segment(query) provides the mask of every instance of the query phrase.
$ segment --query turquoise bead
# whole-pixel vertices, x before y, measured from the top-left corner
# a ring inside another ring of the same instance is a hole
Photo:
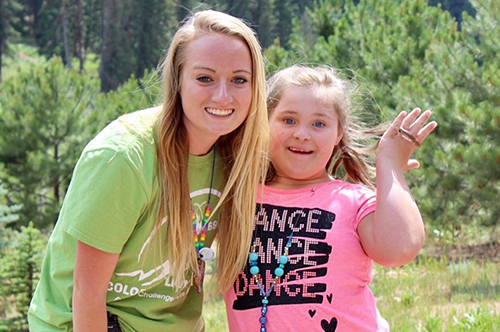
[[[288,259],[287,256],[283,255],[281,257],[280,255],[279,262],[279,263],[284,264],[288,263]]]
[[[268,304],[268,300],[267,299],[264,299],[263,298],[262,303],[267,305]]]
[[[282,270],[284,268],[284,264],[280,264],[279,266]]]
[[[250,273],[253,275],[255,275],[259,273],[259,271],[260,271],[258,266],[252,266],[250,269]]]
[[[253,252],[251,254],[250,252],[249,259],[251,261],[257,261],[258,257],[257,253]]]
[[[283,276],[284,272],[285,271],[281,268],[280,267],[276,268],[274,272],[275,272],[275,275],[279,277]]]

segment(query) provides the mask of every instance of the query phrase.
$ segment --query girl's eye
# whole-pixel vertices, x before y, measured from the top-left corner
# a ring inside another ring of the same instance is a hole
[[[233,82],[234,82],[238,84],[243,84],[249,81],[246,78],[242,77],[238,77],[234,79],[233,78]]]
[[[284,118],[284,123],[289,125],[294,124],[294,120],[289,118],[285,119]]]
[[[325,127],[324,126],[326,125],[322,122],[318,121],[319,122],[316,122],[312,125],[319,128]]]
[[[208,83],[212,81],[212,79],[210,77],[206,76],[201,76],[196,78],[199,82],[204,83]]]

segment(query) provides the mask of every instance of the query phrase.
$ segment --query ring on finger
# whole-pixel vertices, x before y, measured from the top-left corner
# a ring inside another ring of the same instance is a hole
[[[421,144],[412,133],[405,129],[401,128],[398,129],[399,133],[400,133],[405,137],[412,141],[417,147],[421,147]]]

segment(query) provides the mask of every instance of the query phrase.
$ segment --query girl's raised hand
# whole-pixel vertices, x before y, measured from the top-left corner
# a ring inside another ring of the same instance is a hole
[[[416,108],[408,114],[405,110],[399,114],[388,129],[381,138],[377,154],[377,168],[380,166],[388,166],[400,168],[405,172],[409,170],[417,168],[420,166],[417,160],[410,158],[415,149],[423,143],[427,137],[438,125],[435,121],[428,122],[432,113],[429,109],[419,116],[421,112],[420,108]]]

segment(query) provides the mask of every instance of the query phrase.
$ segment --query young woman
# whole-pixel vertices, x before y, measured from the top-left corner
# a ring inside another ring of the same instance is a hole
[[[414,259],[423,244],[424,229],[419,210],[405,181],[404,172],[419,165],[409,157],[436,126],[435,122],[427,123],[432,114],[428,110],[419,117],[420,110],[400,114],[380,140],[376,163],[376,194],[372,189],[372,168],[365,160],[367,149],[362,145],[367,137],[352,118],[348,84],[336,76],[333,69],[326,67],[311,68],[300,66],[293,66],[277,73],[269,79],[268,102],[271,139],[271,170],[259,202],[255,222],[254,240],[250,249],[248,267],[240,273],[233,287],[225,296],[230,332],[316,331],[357,332],[389,331],[387,323],[378,313],[374,296],[368,286],[371,280],[372,261],[387,266],[401,266]],[[342,166],[350,182],[337,179],[339,166]]]
[[[264,171],[267,138],[268,134],[265,104],[265,72],[260,47],[253,32],[238,19],[216,11],[204,11],[195,14],[185,22],[175,35],[163,64],[164,101],[162,106],[123,116],[106,127],[85,149],[76,167],[56,226],[49,242],[40,280],[30,307],[29,320],[31,331],[201,331],[205,327],[201,316],[203,299],[202,286],[205,261],[213,257],[210,246],[218,231],[220,244],[218,259],[219,288],[228,288],[245,263],[250,242],[255,208],[256,187]]]

